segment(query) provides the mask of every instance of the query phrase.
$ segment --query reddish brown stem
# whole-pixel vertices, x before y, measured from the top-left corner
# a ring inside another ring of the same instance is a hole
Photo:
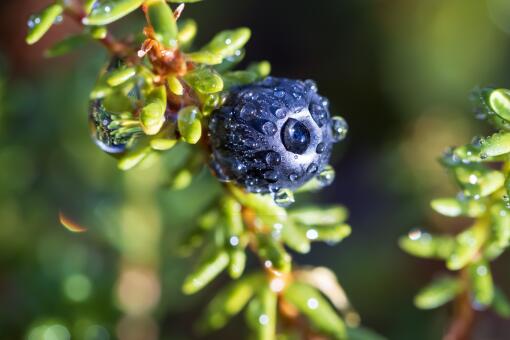
[[[454,304],[454,313],[453,318],[447,331],[442,340],[470,340],[475,320],[475,312],[472,307],[468,287],[468,274],[465,268],[460,274],[465,287],[463,293],[458,296]]]

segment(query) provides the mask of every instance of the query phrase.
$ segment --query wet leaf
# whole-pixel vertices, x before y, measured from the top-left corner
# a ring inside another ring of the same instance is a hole
[[[199,52],[195,52],[186,54],[187,59],[191,61],[199,64],[212,65],[216,65],[221,63],[223,59],[220,55],[217,55],[212,53],[208,51],[197,51]]]
[[[490,306],[492,303],[494,295],[494,290],[493,281],[491,273],[490,268],[486,262],[482,260],[470,265],[469,270],[472,294],[472,297],[477,306],[486,307]]]
[[[179,20],[178,25],[178,32],[177,39],[179,44],[181,48],[184,48],[190,45],[196,35],[197,31],[197,25],[195,21],[191,19],[187,19],[183,21]]]
[[[454,249],[447,260],[447,267],[451,270],[459,270],[468,264],[475,256],[479,251],[482,244],[486,241],[487,237],[485,221],[477,221],[473,226],[465,230],[456,236]]]
[[[184,141],[191,144],[196,144],[200,140],[202,133],[202,126],[200,118],[200,112],[198,108],[194,106],[189,106],[180,110],[178,114],[178,129]]]
[[[250,327],[255,333],[255,338],[258,340],[276,340],[276,323],[277,295],[268,288],[267,283],[259,286],[256,295],[251,302],[250,302],[246,311],[246,316],[247,322]]]
[[[461,216],[474,217],[478,217],[482,215],[486,210],[486,206],[484,200],[477,200],[466,198],[461,199],[457,198],[439,198],[431,201],[431,207],[437,212],[445,216],[454,217]]]
[[[498,114],[502,118],[508,121],[510,120],[510,91],[506,89],[497,89],[492,91],[489,97],[489,102],[491,107],[497,115]]]
[[[338,206],[322,207],[317,207],[313,206],[295,209],[289,211],[289,217],[296,222],[305,225],[325,225],[338,224],[344,222],[347,218],[348,214],[346,209],[342,206],[336,205]]]
[[[93,5],[91,11],[86,17],[82,19],[83,24],[88,25],[106,25],[118,20],[125,16],[129,14],[138,8],[143,4],[145,0],[97,0]]]
[[[52,4],[30,18],[28,24],[29,30],[26,38],[26,42],[31,45],[39,41],[50,28],[62,13],[64,9],[62,5],[58,4]]]
[[[502,155],[510,152],[510,133],[506,132],[498,132],[489,137],[486,138],[483,143],[481,149],[482,154],[482,158]]]
[[[205,259],[192,274],[188,275],[183,284],[182,289],[185,294],[193,294],[200,290],[204,287],[218,275],[226,268],[229,262],[229,258],[227,252],[221,250],[212,255],[212,256]]]
[[[272,235],[268,234],[257,234],[258,256],[264,261],[264,265],[266,268],[273,269],[279,272],[288,273],[291,268],[291,257],[285,250],[281,243],[276,240]]]
[[[176,21],[171,8],[166,4],[164,0],[151,0],[147,2],[147,15],[154,32],[156,38],[165,48],[177,48],[178,30]]]
[[[458,279],[450,276],[445,276],[435,280],[425,287],[418,293],[414,300],[416,306],[421,309],[431,309],[439,307],[454,299],[456,295],[461,292],[462,286]]]
[[[222,56],[224,58],[233,55],[236,51],[240,49],[246,44],[249,39],[251,35],[251,31],[247,28],[242,27],[234,30],[229,30],[221,32],[214,37],[209,44],[205,46],[202,50],[208,51],[214,54]]]
[[[136,75],[136,69],[133,67],[122,67],[114,70],[108,73],[106,77],[106,81],[109,86],[114,87],[115,87],[122,84],[131,79]]]
[[[419,257],[445,259],[451,255],[455,245],[455,239],[450,236],[431,235],[431,234],[418,230],[414,230],[407,235],[400,238],[399,241],[399,245],[403,250],[412,255]]]
[[[201,331],[205,332],[222,328],[231,318],[239,313],[253,296],[256,288],[263,284],[265,279],[262,274],[257,273],[249,275],[240,280],[234,282],[230,284],[216,295],[208,305],[199,323]]]
[[[223,88],[223,80],[217,72],[210,68],[204,68],[206,67],[196,69],[186,74],[184,78],[189,85],[193,88],[199,92],[203,94],[215,93],[221,91]]]
[[[159,86],[151,91],[148,96],[146,101],[146,105],[141,109],[140,116],[140,122],[144,131],[148,135],[155,135],[159,133],[165,122],[165,114],[167,102],[166,95],[166,90],[165,86]]]
[[[330,336],[334,339],[346,339],[347,337],[346,328],[344,323],[331,306],[316,289],[308,285],[294,281],[284,292],[284,298],[293,305],[304,315],[308,318],[313,328]]]

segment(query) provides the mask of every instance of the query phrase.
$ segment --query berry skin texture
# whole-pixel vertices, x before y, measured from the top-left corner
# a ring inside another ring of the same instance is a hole
[[[304,81],[281,78],[269,77],[259,82],[231,89],[224,105],[212,113],[209,125],[209,136],[212,148],[211,167],[221,181],[233,181],[250,192],[259,193],[275,193],[281,189],[296,189],[318,174],[328,163],[332,149],[332,144],[340,139],[335,137],[328,107],[328,100],[317,94],[317,85],[311,80]]]

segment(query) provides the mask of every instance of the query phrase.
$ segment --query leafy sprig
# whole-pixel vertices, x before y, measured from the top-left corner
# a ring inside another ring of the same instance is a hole
[[[477,107],[477,117],[485,119],[499,131],[489,136],[474,138],[472,142],[465,145],[448,149],[440,160],[442,164],[452,176],[460,190],[456,197],[439,198],[432,201],[431,206],[435,211],[447,217],[468,218],[472,220],[469,226],[455,234],[437,235],[416,229],[400,239],[400,247],[414,256],[445,261],[446,268],[455,274],[440,276],[419,292],[415,299],[415,306],[424,309],[435,308],[455,300],[455,315],[445,338],[450,339],[459,339],[467,337],[474,321],[474,311],[484,310],[490,308],[504,318],[510,318],[510,303],[499,288],[494,284],[490,264],[500,256],[510,245],[510,206],[509,202],[510,182],[510,90],[486,88],[474,92],[473,97]]]
[[[95,140],[102,149],[118,157],[118,168],[127,171],[149,158],[171,150],[180,142],[197,146],[182,167],[174,171],[171,187],[176,190],[182,189],[190,184],[195,173],[206,163],[210,153],[207,138],[207,125],[210,113],[222,105],[230,88],[251,83],[264,78],[270,73],[270,64],[266,61],[251,64],[244,70],[233,70],[245,56],[244,47],[252,33],[246,27],[220,32],[206,45],[196,50],[191,49],[198,27],[193,20],[180,20],[185,3],[197,1],[131,0],[70,0],[56,2],[30,18],[27,43],[32,44],[40,40],[53,24],[62,20],[63,16],[81,25],[83,31],[58,42],[46,52],[46,56],[58,56],[72,51],[89,41],[99,41],[110,53],[113,59],[102,71],[90,95]],[[196,227],[190,230],[179,249],[187,256],[200,247],[202,254],[196,267],[183,283],[182,289],[185,294],[195,294],[225,270],[234,281],[212,300],[199,324],[202,331],[220,329],[233,316],[245,308],[247,322],[257,339],[275,339],[278,334],[287,338],[300,335],[306,337],[319,333],[335,339],[355,338],[378,339],[376,335],[358,328],[359,317],[353,309],[332,272],[324,268],[300,268],[294,265],[287,247],[299,253],[309,253],[313,240],[337,244],[350,234],[351,228],[345,222],[348,212],[341,206],[322,208],[313,206],[287,210],[277,205],[293,201],[292,192],[283,191],[275,199],[268,195],[251,194],[231,184],[224,184],[224,191],[217,204],[198,218]],[[132,36],[122,39],[115,38],[107,26],[140,9],[144,12],[147,24],[143,31],[145,39],[139,41]],[[300,191],[316,190],[334,181],[334,170],[328,166],[322,173],[304,186]],[[261,261],[262,270],[244,274],[248,249]],[[166,2],[182,3],[173,10]]]

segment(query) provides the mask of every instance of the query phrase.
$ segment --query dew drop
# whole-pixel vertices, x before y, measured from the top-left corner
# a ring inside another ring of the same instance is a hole
[[[279,98],[283,98],[285,95],[285,91],[277,89],[274,92],[275,97]]]
[[[274,200],[276,204],[282,207],[287,207],[293,203],[295,202],[294,196],[291,190],[289,189],[280,189],[274,196]]]
[[[276,124],[270,121],[266,121],[262,126],[263,133],[269,136],[273,136],[277,131],[277,127]]]
[[[306,233],[306,237],[310,240],[316,240],[318,238],[318,234],[317,230],[313,229],[309,229]]]
[[[277,172],[273,170],[268,170],[270,171],[266,171],[263,176],[264,176],[264,179],[268,180],[266,181],[274,182],[278,181],[278,174]]]
[[[246,119],[250,119],[256,116],[256,109],[254,105],[250,104],[246,104],[241,108],[240,113],[241,118]]]
[[[307,171],[308,174],[313,174],[317,172],[318,168],[317,164],[313,163],[312,163],[308,166]]]
[[[326,147],[326,144],[322,142],[318,144],[316,148],[316,152],[319,154],[321,154],[325,151]]]
[[[329,165],[328,164],[316,177],[317,181],[322,185],[322,187],[328,186],[334,181],[335,175],[335,170]]]
[[[314,298],[310,298],[309,300],[308,298],[307,305],[308,307],[313,310],[314,310],[315,308],[316,310],[319,305],[319,304],[318,300]]]
[[[265,156],[265,160],[268,166],[276,166],[281,163],[281,158],[280,154],[274,151],[268,151]]]
[[[342,141],[346,137],[348,130],[348,126],[345,120],[341,117],[336,117],[332,118],[333,139],[336,142]]]
[[[285,124],[282,129],[282,140],[285,148],[289,151],[296,154],[303,154],[308,148],[311,139],[310,132],[306,126],[301,122],[295,119],[289,118]]]
[[[297,180],[299,177],[297,174],[293,173],[289,175],[289,180],[293,182]]]

